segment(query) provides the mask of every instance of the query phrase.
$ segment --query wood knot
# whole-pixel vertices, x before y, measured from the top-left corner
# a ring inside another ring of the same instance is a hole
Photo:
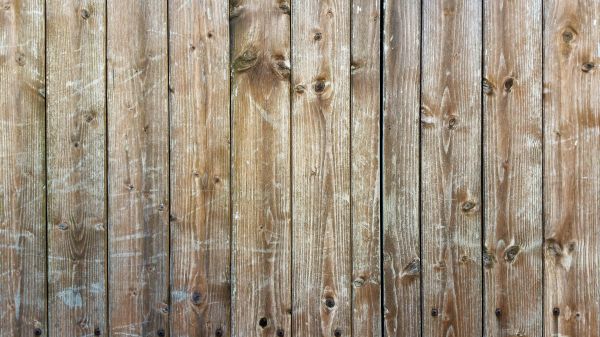
[[[316,94],[321,94],[325,91],[326,85],[325,81],[323,80],[317,80],[314,85],[313,88]]]
[[[161,329],[157,330],[157,336],[159,337],[163,337],[167,334],[166,333],[164,329]]]
[[[494,94],[494,85],[486,78],[484,78],[482,82],[482,85],[484,94],[488,95],[489,96]]]
[[[506,78],[503,84],[505,92],[510,93],[514,84],[514,79],[511,77],[507,77],[509,78]]]
[[[474,210],[476,206],[476,204],[475,202],[471,200],[466,200],[461,206],[461,210],[466,213],[470,212]]]
[[[420,260],[419,258],[415,258],[407,264],[403,269],[402,271],[401,278],[413,278],[417,277],[420,273],[421,269]]]
[[[518,254],[519,254],[520,250],[520,246],[516,245],[514,245],[507,248],[504,253],[504,259],[507,263],[511,263],[514,262],[515,259]]]
[[[88,10],[84,8],[82,9],[81,9],[80,13],[81,17],[85,20],[88,20],[89,19],[91,15],[89,11],[90,10]]]
[[[569,43],[572,42],[575,36],[574,32],[569,28],[568,28],[562,32],[562,38],[565,43]]]
[[[341,337],[342,335],[342,330],[338,328],[336,330],[335,328],[334,335],[336,337]]]
[[[486,245],[483,248],[482,256],[484,268],[489,269],[491,269],[494,265],[496,261],[495,257],[491,254],[490,253]]]
[[[453,130],[455,129],[458,122],[456,117],[451,117],[448,119],[448,123],[447,127],[449,130]]]
[[[284,330],[282,329],[277,329],[276,333],[277,337],[284,337],[285,335]]]
[[[556,317],[560,315],[560,309],[558,307],[554,307],[552,310],[553,317],[554,316]]]
[[[306,86],[301,84],[299,84],[294,87],[294,91],[299,94],[303,94],[305,92],[306,88]]]
[[[431,315],[432,317],[436,317],[440,314],[439,313],[437,308],[432,308],[431,311]]]
[[[39,328],[35,328],[34,331],[34,335],[37,336],[41,336],[42,334],[42,330]]]
[[[501,310],[500,308],[496,308],[495,311],[495,316],[497,317],[501,317],[502,313],[501,314]]]
[[[322,38],[322,33],[320,32],[316,32],[314,35],[313,39],[316,41],[320,41]]]
[[[595,68],[595,64],[592,62],[587,62],[582,65],[581,70],[585,73],[587,73],[591,71]]]
[[[336,304],[334,299],[330,297],[329,297],[325,299],[325,306],[330,309],[332,309],[334,308]]]
[[[256,53],[252,50],[246,50],[243,54],[236,58],[233,64],[233,68],[235,72],[243,72],[250,69],[256,65],[258,61],[258,57]]]
[[[15,62],[20,66],[24,66],[26,63],[25,55],[21,52],[17,52],[15,58]]]
[[[284,2],[279,5],[279,8],[284,14],[289,15],[291,12],[290,5],[286,2]]]
[[[222,337],[223,335],[223,330],[221,328],[217,328],[215,332],[215,336],[218,337]]]
[[[266,317],[261,317],[263,318],[260,318],[258,323],[261,328],[265,328],[268,324],[268,321]]]
[[[201,294],[198,292],[193,292],[192,297],[192,302],[196,305],[202,304],[201,303]]]
[[[101,329],[97,327],[94,329],[94,335],[96,336],[100,336],[101,334]]]
[[[70,226],[66,223],[63,222],[57,225],[58,229],[63,230],[63,231],[68,229],[69,227]]]

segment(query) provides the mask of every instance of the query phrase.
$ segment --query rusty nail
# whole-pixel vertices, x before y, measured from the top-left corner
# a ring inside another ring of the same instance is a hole
[[[42,330],[40,328],[36,328],[34,329],[34,333],[37,337],[38,336],[42,335]]]
[[[276,333],[277,336],[280,337],[284,337],[285,334],[284,333],[283,329],[278,329]]]
[[[215,332],[215,336],[217,337],[221,337],[223,336],[223,332],[221,328],[217,328]]]
[[[94,334],[95,336],[99,336],[101,335],[101,331],[100,328],[96,327],[94,330]]]
[[[499,308],[497,308],[496,307],[495,312],[496,317],[500,317],[502,313],[501,314],[501,309]]]
[[[438,316],[438,310],[435,308],[434,307],[431,311],[431,316],[436,317]]]
[[[166,336],[165,335],[165,330],[163,329],[159,329],[157,332],[157,336],[162,337]]]

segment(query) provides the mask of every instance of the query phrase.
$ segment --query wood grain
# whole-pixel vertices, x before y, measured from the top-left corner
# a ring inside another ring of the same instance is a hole
[[[107,0],[107,68],[108,169],[109,279],[109,311],[110,331],[112,335],[137,336],[164,336],[168,330],[169,224],[168,206],[169,202],[169,167],[168,158],[169,128],[168,108],[167,3],[161,0],[133,1]]]
[[[4,2],[0,8],[0,94],[0,319],[0,336],[47,335],[46,314],[46,257],[45,132],[45,40],[44,1],[31,1],[25,2],[13,0]]]
[[[484,97],[484,199],[485,239],[483,251],[484,271],[484,330],[486,336],[542,336],[542,297],[543,293],[542,232],[542,101],[542,5],[540,0],[520,1],[488,1],[484,3]]]
[[[379,153],[380,137],[380,26],[381,10],[379,1],[359,0],[352,3],[351,52],[351,109],[352,125],[351,156],[352,170],[351,174],[352,240],[352,285],[352,313],[353,335],[367,337],[382,336],[381,313],[380,222],[380,157]]]
[[[67,0],[48,0],[46,4],[47,32],[47,151],[48,196],[48,315],[50,336],[87,336],[95,333],[106,334],[107,325],[106,316],[107,309],[106,262],[107,234],[106,230],[105,143],[105,2],[96,0],[83,1]]]
[[[350,30],[351,6],[348,0],[306,1],[295,0],[292,5],[293,87],[292,111],[293,247],[292,251],[293,303],[292,335],[297,336],[351,336],[352,323],[351,302],[352,269],[351,252],[350,150]]]
[[[481,228],[481,93],[482,6],[480,2],[463,0],[447,1],[436,0],[423,2],[423,49],[421,126],[422,140],[422,185],[421,198],[423,270],[423,336],[473,336],[481,334],[482,297]]]
[[[172,336],[230,336],[230,140],[229,77],[229,15],[227,2],[218,0],[187,1],[183,0],[170,0],[169,7],[171,145],[171,265],[171,328]]]
[[[420,281],[421,265],[420,255],[419,192],[419,132],[421,20],[421,3],[414,1],[409,2],[386,0],[385,11],[383,46],[383,102],[383,229],[384,324],[386,336],[396,336],[417,337],[421,335],[421,285]]]
[[[232,92],[231,96],[233,131],[232,153],[233,263],[233,336],[277,336],[290,333],[291,290],[290,285],[290,241],[291,237],[290,170],[290,4],[285,0],[235,1],[231,11],[231,42]]]
[[[600,205],[597,200],[600,193],[600,130],[600,98],[597,94],[600,77],[598,70],[600,31],[597,24],[600,19],[600,2],[596,0],[566,1],[547,0],[544,4],[544,55],[544,108],[545,144],[544,167],[545,259],[545,288],[544,323],[545,335],[589,337],[598,335],[600,331],[600,307],[599,296],[600,265],[598,229],[600,225]]]

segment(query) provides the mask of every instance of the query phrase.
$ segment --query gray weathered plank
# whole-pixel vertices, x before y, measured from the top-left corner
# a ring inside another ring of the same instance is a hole
[[[48,290],[49,332],[50,336],[84,336],[93,335],[95,331],[106,335],[106,314],[107,310],[106,285],[106,240],[105,135],[105,2],[100,0],[81,1],[69,0],[48,0],[46,13],[47,21],[47,132],[48,217]]]
[[[417,337],[421,335],[421,303],[419,221],[419,132],[420,90],[421,4],[417,1],[407,1],[387,0],[385,4],[383,78],[383,174],[383,233],[384,327],[387,336],[396,336]]]
[[[0,336],[21,336],[46,335],[46,264],[45,129],[45,71],[44,0],[24,1],[4,1],[0,9],[0,97],[0,320]]]
[[[567,336],[590,337],[600,335],[600,289],[598,285],[600,280],[600,240],[597,234],[600,223],[600,204],[597,199],[600,194],[600,98],[598,91],[600,76],[598,69],[600,32],[598,25],[600,18],[600,0],[565,1],[545,0],[544,5],[544,119],[545,144],[544,163],[545,270],[544,335],[549,336]]]
[[[219,0],[188,1],[184,0],[170,0],[169,5],[171,148],[171,266],[171,336],[231,336],[230,313],[230,142],[228,2]]]
[[[231,10],[232,124],[232,166],[233,284],[232,301],[234,308],[232,317],[233,327],[232,336],[277,336],[290,333],[291,290],[290,259],[291,254],[290,153],[290,3],[286,0],[248,0],[235,2]]]
[[[110,334],[116,336],[164,336],[168,330],[169,225],[168,206],[169,201],[168,126],[167,2],[162,0],[131,1],[107,0],[107,68],[108,171],[109,317]]]
[[[481,95],[482,4],[478,1],[460,0],[455,1],[433,0],[423,2],[423,47],[421,131],[422,135],[422,189],[421,193],[423,290],[423,332],[425,337],[442,336],[474,336],[482,333],[481,215]]]
[[[486,336],[542,336],[542,297],[543,293],[542,232],[542,105],[542,0],[514,1],[486,0],[484,18],[484,115],[484,208],[485,238],[483,252],[485,286],[484,293],[484,331]]]

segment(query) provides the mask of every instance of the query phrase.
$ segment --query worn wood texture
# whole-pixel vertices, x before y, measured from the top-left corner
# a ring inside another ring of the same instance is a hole
[[[82,336],[93,335],[95,331],[106,335],[107,320],[106,273],[107,236],[106,227],[105,147],[106,125],[105,97],[105,1],[47,0],[46,4],[47,32],[47,106],[48,246],[48,314],[50,336]]]
[[[45,128],[45,57],[44,48],[45,40],[44,1],[31,1],[25,2],[13,0],[3,3],[0,13],[0,99],[0,319],[0,336],[46,335],[46,259]]]
[[[436,0],[423,2],[423,48],[421,130],[422,138],[422,189],[421,193],[423,289],[423,336],[472,336],[481,334],[482,329],[481,210],[481,92],[482,6],[480,2],[463,0],[451,1]]]
[[[384,328],[387,336],[399,336],[416,337],[421,335],[420,253],[419,200],[419,160],[420,62],[421,6],[419,2],[407,2],[387,0],[385,6],[383,49],[383,159],[383,229]]]
[[[297,336],[350,336],[352,327],[351,314],[351,289],[352,285],[350,183],[351,168],[350,163],[350,29],[351,7],[348,0],[306,1],[295,0],[292,5],[293,86],[292,113],[293,247],[292,251],[293,303],[292,335]]]
[[[172,336],[230,336],[230,142],[228,6],[227,2],[210,0],[200,1],[170,0],[169,7],[171,146],[171,262],[171,328]]]
[[[540,0],[532,0],[516,2],[487,0],[484,4],[484,75],[483,86],[484,114],[483,140],[484,152],[484,245],[483,249],[484,277],[484,315],[485,335],[490,337],[519,336],[542,336],[542,298],[543,294],[542,249],[542,91],[542,4]]]
[[[352,262],[352,323],[354,336],[373,337],[382,336],[381,311],[380,224],[380,96],[380,48],[381,14],[380,1],[364,0],[352,1],[351,32],[351,132],[351,159],[352,167],[351,176]]]
[[[545,304],[544,309],[545,335],[589,337],[598,335],[600,331],[600,307],[598,282],[600,278],[600,241],[597,234],[600,223],[600,205],[597,200],[600,193],[600,97],[597,92],[600,81],[598,69],[600,32],[597,25],[600,18],[600,2],[596,0],[566,1],[547,0],[544,4],[545,29],[544,36],[544,105],[545,127],[544,184],[545,242]]]
[[[277,336],[290,333],[291,303],[290,249],[291,245],[290,161],[290,4],[285,0],[245,0],[234,2],[234,6],[230,9],[232,45],[231,57],[232,77],[232,187],[233,263],[232,302],[235,307],[232,317],[233,325],[233,336]]]
[[[108,158],[109,300],[109,326],[111,335],[142,336],[165,335],[168,330],[169,224],[168,206],[169,202],[168,122],[167,3],[161,0],[133,1],[107,0],[107,103],[108,133]]]

